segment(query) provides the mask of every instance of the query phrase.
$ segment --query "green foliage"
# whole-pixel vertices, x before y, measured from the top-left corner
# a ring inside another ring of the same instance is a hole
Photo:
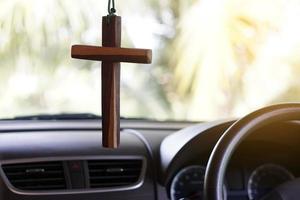
[[[136,0],[116,1],[118,13],[123,16],[123,46],[142,48],[153,48],[154,62],[151,66],[135,65],[125,66],[122,71],[121,114],[126,117],[140,117],[162,119],[182,119],[197,120],[221,118],[241,115],[264,105],[285,101],[296,101],[300,98],[297,94],[299,83],[298,79],[300,61],[298,55],[300,44],[298,22],[300,10],[300,3],[296,1],[272,0],[163,0],[150,0],[144,1]],[[41,113],[74,112],[84,112],[101,113],[100,82],[100,70],[99,63],[70,59],[70,46],[75,43],[90,44],[101,44],[101,16],[106,15],[108,2],[96,0],[0,0],[1,11],[0,16],[0,117]]]

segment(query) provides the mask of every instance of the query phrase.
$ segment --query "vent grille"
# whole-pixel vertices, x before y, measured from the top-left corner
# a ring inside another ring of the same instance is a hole
[[[105,188],[112,187],[129,186],[137,183],[141,175],[143,160],[89,160],[88,163],[89,172],[90,188]]]
[[[66,182],[64,174],[63,166],[62,162],[41,162],[37,163],[15,164],[2,165],[2,167],[5,174],[10,182],[15,188],[23,190],[39,191],[42,190],[55,190],[66,189]]]

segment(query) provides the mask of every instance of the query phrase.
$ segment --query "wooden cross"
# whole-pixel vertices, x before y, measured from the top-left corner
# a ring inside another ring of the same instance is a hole
[[[102,133],[102,142],[104,147],[111,148],[118,148],[120,141],[120,62],[141,63],[151,63],[152,57],[152,51],[147,49],[140,49],[120,48],[121,42],[121,17],[114,15],[110,15],[108,16],[104,16],[102,20],[102,47],[81,45],[74,45],[71,50],[72,58],[91,60],[102,61]]]

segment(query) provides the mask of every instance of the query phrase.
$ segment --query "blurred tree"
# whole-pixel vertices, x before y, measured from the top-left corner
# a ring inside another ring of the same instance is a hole
[[[288,92],[293,85],[291,81],[292,72],[299,67],[299,61],[291,63],[291,57],[287,59],[286,54],[293,55],[300,42],[295,33],[299,33],[299,29],[295,25],[299,16],[300,6],[299,1],[267,0],[201,0],[181,17],[179,24],[179,34],[175,39],[173,45],[174,52],[170,54],[171,63],[170,65],[175,72],[174,84],[176,85],[176,94],[181,97],[181,101],[184,105],[185,112],[181,113],[189,119],[196,119],[203,115],[207,119],[223,118],[231,116],[238,116],[268,104],[281,102],[289,99],[294,101],[300,99],[293,93]],[[279,94],[289,94],[289,98],[278,97]]]
[[[0,14],[1,31],[0,36],[0,70],[2,83],[0,87],[0,96],[5,97],[0,100],[0,116],[19,115],[46,112],[94,112],[100,115],[100,74],[99,65],[86,61],[70,61],[70,45],[76,43],[88,43],[93,44],[100,43],[100,28],[101,16],[106,15],[107,2],[92,0],[84,1],[62,0],[30,0],[26,1],[20,0],[1,0],[0,5],[4,12]],[[168,103],[157,79],[157,74],[153,72],[152,68],[135,66],[125,71],[122,84],[122,115],[129,117],[171,118]],[[118,7],[119,13],[130,16],[132,12],[131,7],[137,7],[142,8],[135,13],[141,16],[148,12],[151,12],[152,8],[161,6],[157,1],[143,3],[135,0],[124,3],[120,1]],[[135,39],[129,36],[125,28],[124,44],[131,46],[136,45],[130,42]]]
[[[161,0],[130,0],[126,1],[117,1],[118,14],[123,15],[123,45],[142,48],[154,48],[154,62],[152,66],[128,66],[122,73],[121,114],[127,117],[141,117],[161,119],[170,119],[207,120],[241,115],[259,107],[272,103],[300,100],[297,94],[299,86],[300,61],[298,54],[300,47],[300,28],[296,25],[300,16],[300,1],[294,0]],[[0,117],[38,113],[75,112],[92,112],[100,115],[100,66],[87,61],[74,61],[70,59],[70,46],[75,43],[100,44],[100,26],[101,16],[107,13],[107,2],[95,0],[0,0],[1,11],[0,16]]]

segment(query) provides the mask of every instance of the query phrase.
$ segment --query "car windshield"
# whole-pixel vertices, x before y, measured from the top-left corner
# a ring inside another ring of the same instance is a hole
[[[136,48],[149,48],[153,50],[153,61],[152,65],[122,64],[121,87],[121,115],[128,118],[148,118],[162,120],[210,120],[241,116],[260,107],[270,104],[300,100],[300,58],[299,54],[300,50],[300,0],[175,0],[116,0],[117,14],[123,17],[122,32],[122,46]],[[70,58],[70,48],[72,44],[80,44],[101,45],[101,17],[107,14],[107,0],[0,0],[0,118],[41,114],[74,113],[89,113],[101,116],[101,70],[99,62],[76,60]]]

